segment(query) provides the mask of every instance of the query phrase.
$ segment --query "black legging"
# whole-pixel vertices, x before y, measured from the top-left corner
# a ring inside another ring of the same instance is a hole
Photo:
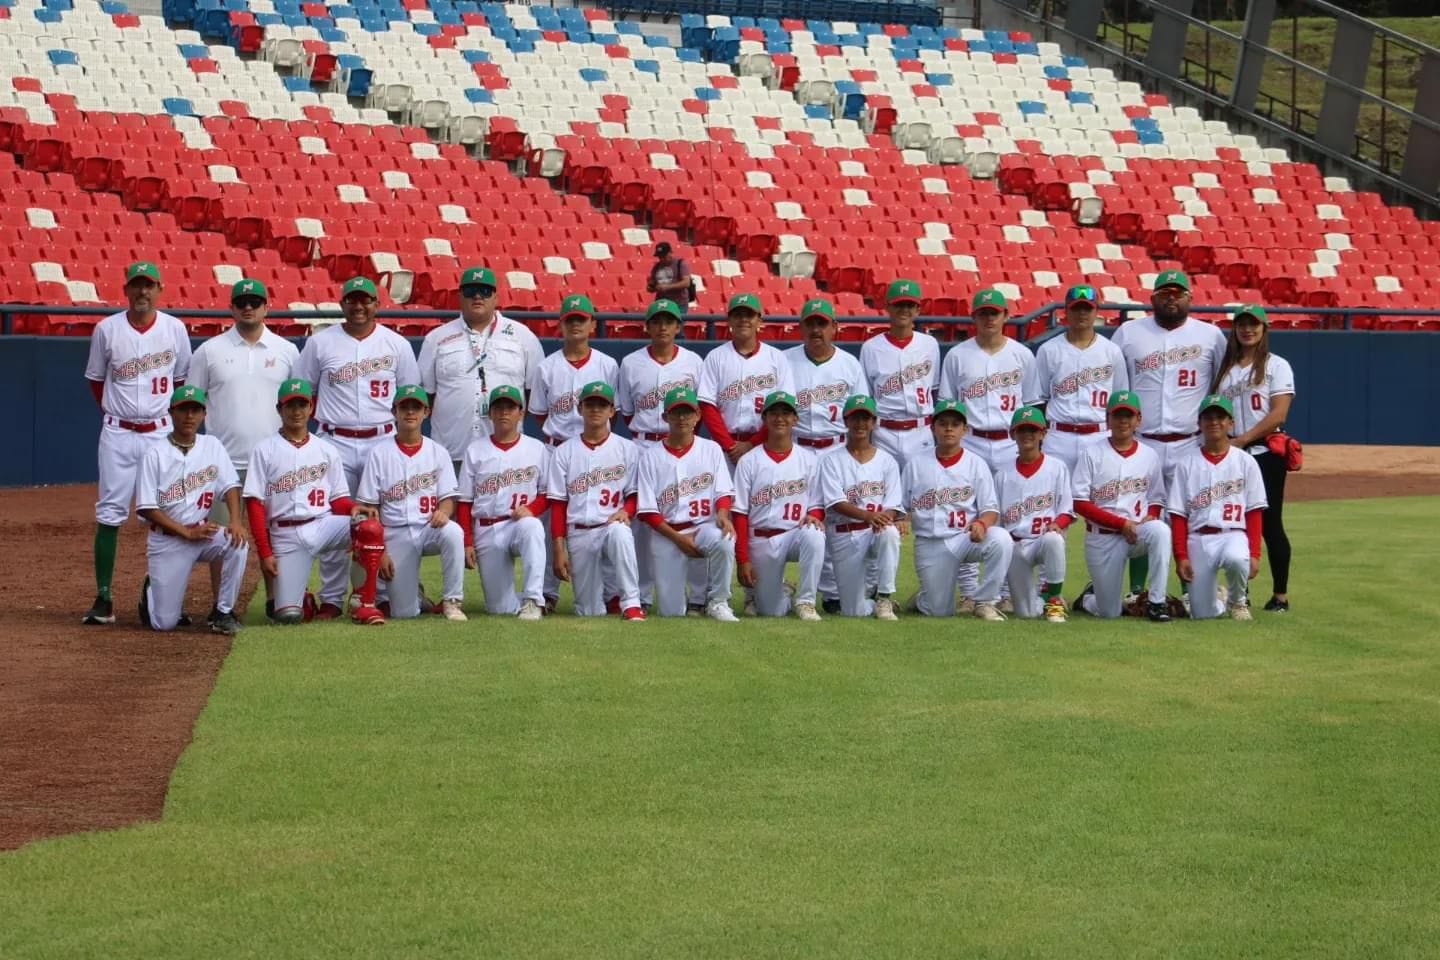
[[[1269,558],[1269,565],[1273,581],[1273,593],[1284,594],[1288,592],[1288,580],[1291,556],[1290,542],[1283,526],[1283,508],[1286,477],[1286,466],[1283,458],[1267,450],[1262,453],[1254,455],[1262,475],[1268,506],[1263,513],[1263,537]]]

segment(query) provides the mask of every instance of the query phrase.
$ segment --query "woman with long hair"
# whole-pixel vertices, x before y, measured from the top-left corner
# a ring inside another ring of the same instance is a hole
[[[1230,397],[1235,407],[1233,443],[1255,457],[1263,479],[1268,506],[1263,515],[1263,534],[1273,581],[1272,596],[1263,609],[1281,613],[1289,611],[1288,588],[1291,547],[1283,525],[1283,507],[1286,472],[1285,458],[1270,451],[1265,440],[1273,433],[1282,430],[1295,394],[1294,374],[1288,361],[1270,352],[1267,312],[1261,305],[1249,304],[1236,308],[1228,336],[1226,352],[1211,391]]]

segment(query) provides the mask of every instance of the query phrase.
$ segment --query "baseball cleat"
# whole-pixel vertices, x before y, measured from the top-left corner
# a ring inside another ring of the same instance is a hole
[[[467,616],[462,609],[462,602],[458,599],[445,599],[441,605],[441,610],[442,614],[446,620],[454,622],[464,622],[468,620]]]
[[[687,605],[686,616],[690,618],[701,618],[705,617],[706,613],[705,605],[691,603]]]
[[[212,633],[234,637],[241,629],[241,625],[232,612],[222,612],[216,611],[217,615],[208,625]]]
[[[206,617],[206,626],[211,625],[223,615],[217,606],[213,606]],[[187,615],[182,614],[181,621],[189,619]]]
[[[552,615],[556,613],[558,605],[559,596],[545,596],[542,606],[542,613],[545,615]]]
[[[1191,607],[1191,601],[1188,592],[1184,592],[1181,597],[1181,601],[1187,615],[1193,617],[1193,613]]]
[[[841,611],[841,604],[838,598],[823,598],[821,604],[821,608],[825,614],[839,614]]]
[[[796,614],[799,620],[807,622],[821,622],[822,618],[816,610],[815,604],[806,602],[797,604],[795,608]]]
[[[437,603],[429,598],[422,583],[418,588],[419,604],[419,608],[422,615],[427,613],[441,615],[445,615],[444,606],[443,602]]]
[[[362,606],[362,602],[358,592],[352,592],[348,599],[347,608],[352,614]]]
[[[876,599],[874,610],[874,618],[878,620],[887,621],[898,621],[893,600],[889,597],[881,597]]]
[[[1268,602],[1264,605],[1263,610],[1268,612],[1285,613],[1289,612],[1290,608],[1288,600],[1280,600],[1272,596]]]
[[[957,613],[962,614],[974,614],[977,609],[976,601],[972,598],[965,597],[961,600],[957,607]]]
[[[277,622],[274,600],[268,597],[265,602],[264,614],[268,622]]]
[[[1243,600],[1234,603],[1228,604],[1228,611],[1231,619],[1238,621],[1251,621],[1253,618],[1248,603]]]
[[[606,604],[606,611],[607,615],[617,615],[621,613],[620,600],[618,596],[609,599]]]
[[[352,615],[354,622],[361,625],[382,625],[386,622],[384,614],[376,607],[363,605],[356,608]]]
[[[1147,607],[1147,616],[1150,621],[1162,623],[1170,622],[1172,618],[1170,617],[1167,605],[1163,603],[1148,602]]]
[[[1126,593],[1122,599],[1122,608],[1128,608],[1140,599],[1140,592],[1132,591]],[[1093,587],[1093,584],[1089,586]]]
[[[622,620],[632,622],[642,622],[647,619],[643,609],[637,605],[625,609],[622,614]]]
[[[1065,623],[1068,619],[1068,614],[1063,600],[1057,595],[1046,601],[1044,608],[1044,616],[1047,621],[1053,623]]]
[[[324,602],[319,607],[314,616],[314,620],[331,620],[338,619],[344,612],[341,607],[337,604],[329,602]],[[361,607],[357,602],[353,608],[354,613],[358,613]],[[379,614],[378,608],[374,611]]]
[[[527,599],[522,603],[516,616],[518,620],[527,621],[537,621],[541,620],[543,615],[542,608],[533,600]]]
[[[1013,601],[1010,597],[1006,596],[1001,598],[996,608],[1003,614],[1012,614],[1014,611]]]
[[[753,617],[758,616],[758,608],[753,594],[746,596],[743,608],[743,614],[748,617]]]
[[[1006,616],[997,608],[996,604],[983,602],[976,602],[974,609],[974,616],[979,619],[995,622],[1007,620]]]
[[[728,601],[715,600],[708,604],[705,609],[706,615],[711,619],[721,622],[738,622],[739,618],[735,615]]]
[[[91,607],[83,616],[82,623],[89,625],[113,624],[115,620],[112,601],[104,597],[97,595]],[[148,627],[148,616],[145,623]]]
[[[138,618],[140,623],[143,628],[153,630],[153,623],[150,617],[148,605],[148,589],[150,581],[148,575],[142,584],[140,591],[138,605]]]
[[[1086,597],[1093,597],[1094,591],[1094,587],[1093,582],[1086,584],[1082,591],[1070,605],[1070,609],[1074,612],[1082,614],[1089,614],[1089,612],[1084,606],[1084,601]]]

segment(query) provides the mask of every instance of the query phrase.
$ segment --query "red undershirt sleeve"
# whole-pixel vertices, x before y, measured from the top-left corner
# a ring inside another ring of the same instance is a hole
[[[634,518],[638,507],[638,494],[631,494],[625,498],[623,508],[629,517]]]
[[[657,512],[643,512],[639,514],[639,519],[648,524],[651,528],[658,529],[664,522],[663,517]]]
[[[728,510],[732,508],[734,500],[732,496],[728,495],[720,497],[715,503],[716,510]]]
[[[457,503],[454,520],[462,527],[465,547],[473,547],[473,524],[472,503],[461,501]]]
[[[552,537],[559,538],[567,536],[568,530],[568,500],[556,500],[551,503],[551,529]]]
[[[1162,505],[1158,504],[1151,504],[1147,512],[1148,518],[1152,520],[1158,519],[1162,516],[1163,509]]]
[[[700,407],[701,418],[712,439],[716,442],[727,452],[734,446],[736,442],[730,433],[718,408],[712,404],[701,402]]]
[[[1251,557],[1258,559],[1261,555],[1263,516],[1263,511],[1256,509],[1246,513],[1246,530],[1250,553]]]
[[[809,511],[807,515],[818,521],[824,522],[825,517],[825,509],[817,507]]]
[[[1123,527],[1125,519],[1119,515],[1099,507],[1091,501],[1085,500],[1075,500],[1074,505],[1075,510],[1078,515],[1094,525],[1108,529],[1118,530]]]
[[[1075,518],[1068,514],[1066,515],[1062,515],[1056,519],[1054,526],[1062,531],[1066,530]]]
[[[538,517],[544,513],[549,507],[549,502],[547,497],[543,494],[539,494],[531,501],[525,505],[532,515]]]
[[[1188,521],[1186,517],[1176,514],[1171,514],[1171,522],[1173,553],[1178,561],[1188,559]]]
[[[736,545],[735,550],[737,563],[746,563],[750,562],[749,539],[749,525],[748,514],[738,513],[733,515],[733,522],[736,533]]]
[[[331,512],[337,515],[344,516],[349,516],[352,512],[355,506],[355,501],[349,496],[331,499]]]
[[[268,536],[268,521],[266,509],[264,503],[257,498],[245,498],[245,504],[247,516],[256,548],[262,558],[268,558],[274,554]]]
[[[103,381],[87,380],[89,387],[97,406],[101,406],[103,401],[104,384]]]

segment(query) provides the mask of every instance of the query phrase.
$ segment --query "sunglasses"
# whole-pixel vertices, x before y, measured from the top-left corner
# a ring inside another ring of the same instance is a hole
[[[257,296],[244,296],[235,299],[232,303],[238,309],[257,309],[264,305],[266,301],[262,298]]]
[[[489,298],[497,292],[495,288],[487,285],[477,284],[469,284],[461,287],[460,290],[462,297],[469,299],[478,297],[483,298]]]

